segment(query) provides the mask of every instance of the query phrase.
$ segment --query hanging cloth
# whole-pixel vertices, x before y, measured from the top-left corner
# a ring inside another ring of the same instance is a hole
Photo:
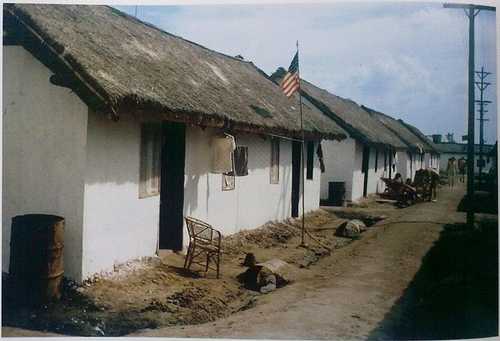
[[[323,154],[321,142],[317,144],[319,145],[318,146],[316,152],[318,158],[320,163],[320,167],[321,173],[324,173],[326,169],[325,166],[323,158]]]
[[[212,139],[212,166],[211,173],[228,173],[233,171],[233,153],[236,147],[235,144],[234,137],[228,135],[226,136],[217,136]]]
[[[237,176],[244,176],[248,175],[248,147],[242,146],[238,146],[234,151],[235,174]]]

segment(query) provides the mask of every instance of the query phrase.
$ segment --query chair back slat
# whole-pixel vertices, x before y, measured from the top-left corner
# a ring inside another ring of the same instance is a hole
[[[195,239],[207,242],[211,242],[213,237],[213,230],[212,226],[202,221],[195,218],[189,217],[185,218],[190,239]]]

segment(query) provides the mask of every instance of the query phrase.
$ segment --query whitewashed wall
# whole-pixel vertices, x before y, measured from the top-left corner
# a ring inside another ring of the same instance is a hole
[[[318,143],[314,142],[314,152],[313,156],[314,158],[313,179],[308,180],[304,175],[305,181],[304,192],[305,201],[305,205],[304,205],[306,213],[315,210],[319,208],[320,195],[321,185],[321,172],[318,158],[316,152]],[[302,214],[302,195],[299,202],[299,215]],[[305,172],[307,163],[308,162],[304,161],[304,167],[303,171]],[[307,152],[305,148],[304,153],[307,161]],[[291,142],[287,142],[287,143],[291,145]]]
[[[103,115],[90,112],[88,122],[87,160],[85,175],[85,196],[83,246],[83,278],[96,272],[111,270],[113,265],[135,258],[154,255],[157,249],[159,218],[159,195],[139,199],[140,140],[141,128],[141,121],[131,115],[122,115],[119,121],[114,122]]]
[[[353,178],[352,183],[352,187],[351,192],[352,190],[351,200],[355,202],[362,198],[363,196],[364,175],[362,172],[362,165],[363,145],[357,141],[355,142],[354,156],[353,170],[352,174]]]
[[[385,190],[385,185],[381,179],[383,177],[389,177],[389,161],[387,156],[387,166],[384,171],[384,153],[383,149],[379,149],[378,154],[378,160],[376,158],[376,150],[373,146],[370,149],[369,169],[369,173],[367,190],[367,194],[381,193]],[[378,162],[376,166],[376,161]]]
[[[325,173],[321,173],[321,199],[328,200],[329,182],[346,182],[346,200],[353,201],[353,177],[355,158],[356,141],[352,138],[348,138],[341,141],[322,141],[322,148],[324,156],[325,168]]]
[[[87,120],[87,108],[76,95],[66,88],[54,86],[49,83],[51,72],[22,47],[12,46],[3,46],[3,155],[2,238],[2,271],[8,271],[10,246],[11,220],[13,216],[31,213],[43,213],[63,216],[66,220],[64,253],[65,275],[75,279],[81,279],[82,258],[83,178],[86,155],[85,151]]]
[[[433,166],[434,161],[434,157],[433,155],[429,153],[425,153],[424,158],[424,168],[432,168]]]
[[[346,181],[346,200],[355,202],[363,197],[364,175],[362,172],[362,165],[363,145],[359,142],[351,138],[341,141],[331,141],[323,142],[323,151],[325,155],[326,167],[326,171],[321,178],[321,199],[328,199],[328,182],[333,181]],[[383,150],[379,150],[377,169],[375,171],[375,160],[376,153],[375,148],[371,147],[370,152],[368,175],[367,194],[382,193],[386,187],[380,177],[389,177],[389,154],[387,154],[387,166],[384,171],[384,154]]]
[[[395,175],[396,173],[400,173],[404,182],[407,178],[411,177],[410,170],[410,159],[408,153],[405,151],[397,151],[397,156],[396,167],[397,169]]]
[[[194,217],[206,221],[222,231],[225,235],[234,233],[241,230],[255,228],[269,221],[282,220],[291,216],[291,197],[292,171],[291,142],[286,140],[280,140],[280,151],[279,184],[270,184],[270,140],[255,136],[243,134],[236,136],[237,145],[248,146],[248,163],[249,175],[235,178],[235,190],[222,191],[222,175],[210,173],[211,155],[210,143],[214,132],[209,129],[188,128],[186,135],[186,171],[184,206],[184,215]],[[315,153],[315,164],[313,180],[306,180],[305,187],[305,212],[319,208],[320,174],[319,164]],[[187,242],[186,230],[183,241]]]

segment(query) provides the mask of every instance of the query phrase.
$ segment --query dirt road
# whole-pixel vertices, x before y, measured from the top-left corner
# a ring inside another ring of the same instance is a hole
[[[133,336],[222,337],[237,338],[324,339],[394,338],[390,329],[383,328],[384,318],[406,318],[402,312],[399,317],[391,309],[402,296],[421,266],[423,258],[440,236],[445,224],[462,223],[466,217],[455,210],[464,193],[463,186],[450,190],[444,186],[437,203],[423,203],[399,211],[397,216],[392,217],[370,231],[359,241],[347,248],[338,250],[330,257],[325,258],[316,265],[321,271],[314,270],[315,275],[308,280],[295,283],[259,300],[259,304],[253,309],[243,311],[218,321],[194,326],[180,326],[137,332]]]
[[[67,300],[46,311],[17,310],[15,305],[3,312],[3,321],[10,316],[2,330],[2,336],[55,336],[45,331],[74,335],[123,335],[144,336],[299,339],[434,339],[484,337],[498,334],[498,241],[497,216],[491,216],[477,230],[465,227],[465,214],[457,211],[457,206],[464,194],[464,187],[442,187],[438,203],[422,203],[403,209],[368,201],[353,208],[344,208],[333,213],[319,210],[306,218],[306,224],[317,239],[334,250],[332,255],[313,252],[313,256],[320,255],[312,260],[311,252],[317,245],[309,240],[309,248],[298,248],[300,229],[289,224],[275,224],[226,238],[222,278],[196,277],[181,270],[184,257],[174,254],[139,264],[146,268],[124,273],[115,280],[104,279],[79,287],[76,296],[69,295]],[[291,265],[289,276],[293,283],[266,295],[244,289],[235,277],[243,270],[241,263],[246,252],[254,252],[260,260],[279,258]],[[363,219],[369,225],[383,216],[388,217],[364,232],[359,240],[338,237],[333,234],[343,219]],[[22,323],[27,319],[42,324]]]

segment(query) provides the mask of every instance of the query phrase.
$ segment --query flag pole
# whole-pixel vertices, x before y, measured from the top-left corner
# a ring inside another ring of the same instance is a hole
[[[305,145],[305,139],[303,125],[302,99],[301,93],[300,82],[300,57],[299,57],[297,66],[298,82],[299,105],[300,117],[301,141],[301,176],[302,198],[302,219],[301,238],[301,242],[300,246],[305,246],[305,197],[304,193],[305,183],[304,172],[305,174],[304,167],[304,161],[305,155],[304,151]],[[297,51],[297,56],[299,56],[299,47],[298,39],[296,43]]]

